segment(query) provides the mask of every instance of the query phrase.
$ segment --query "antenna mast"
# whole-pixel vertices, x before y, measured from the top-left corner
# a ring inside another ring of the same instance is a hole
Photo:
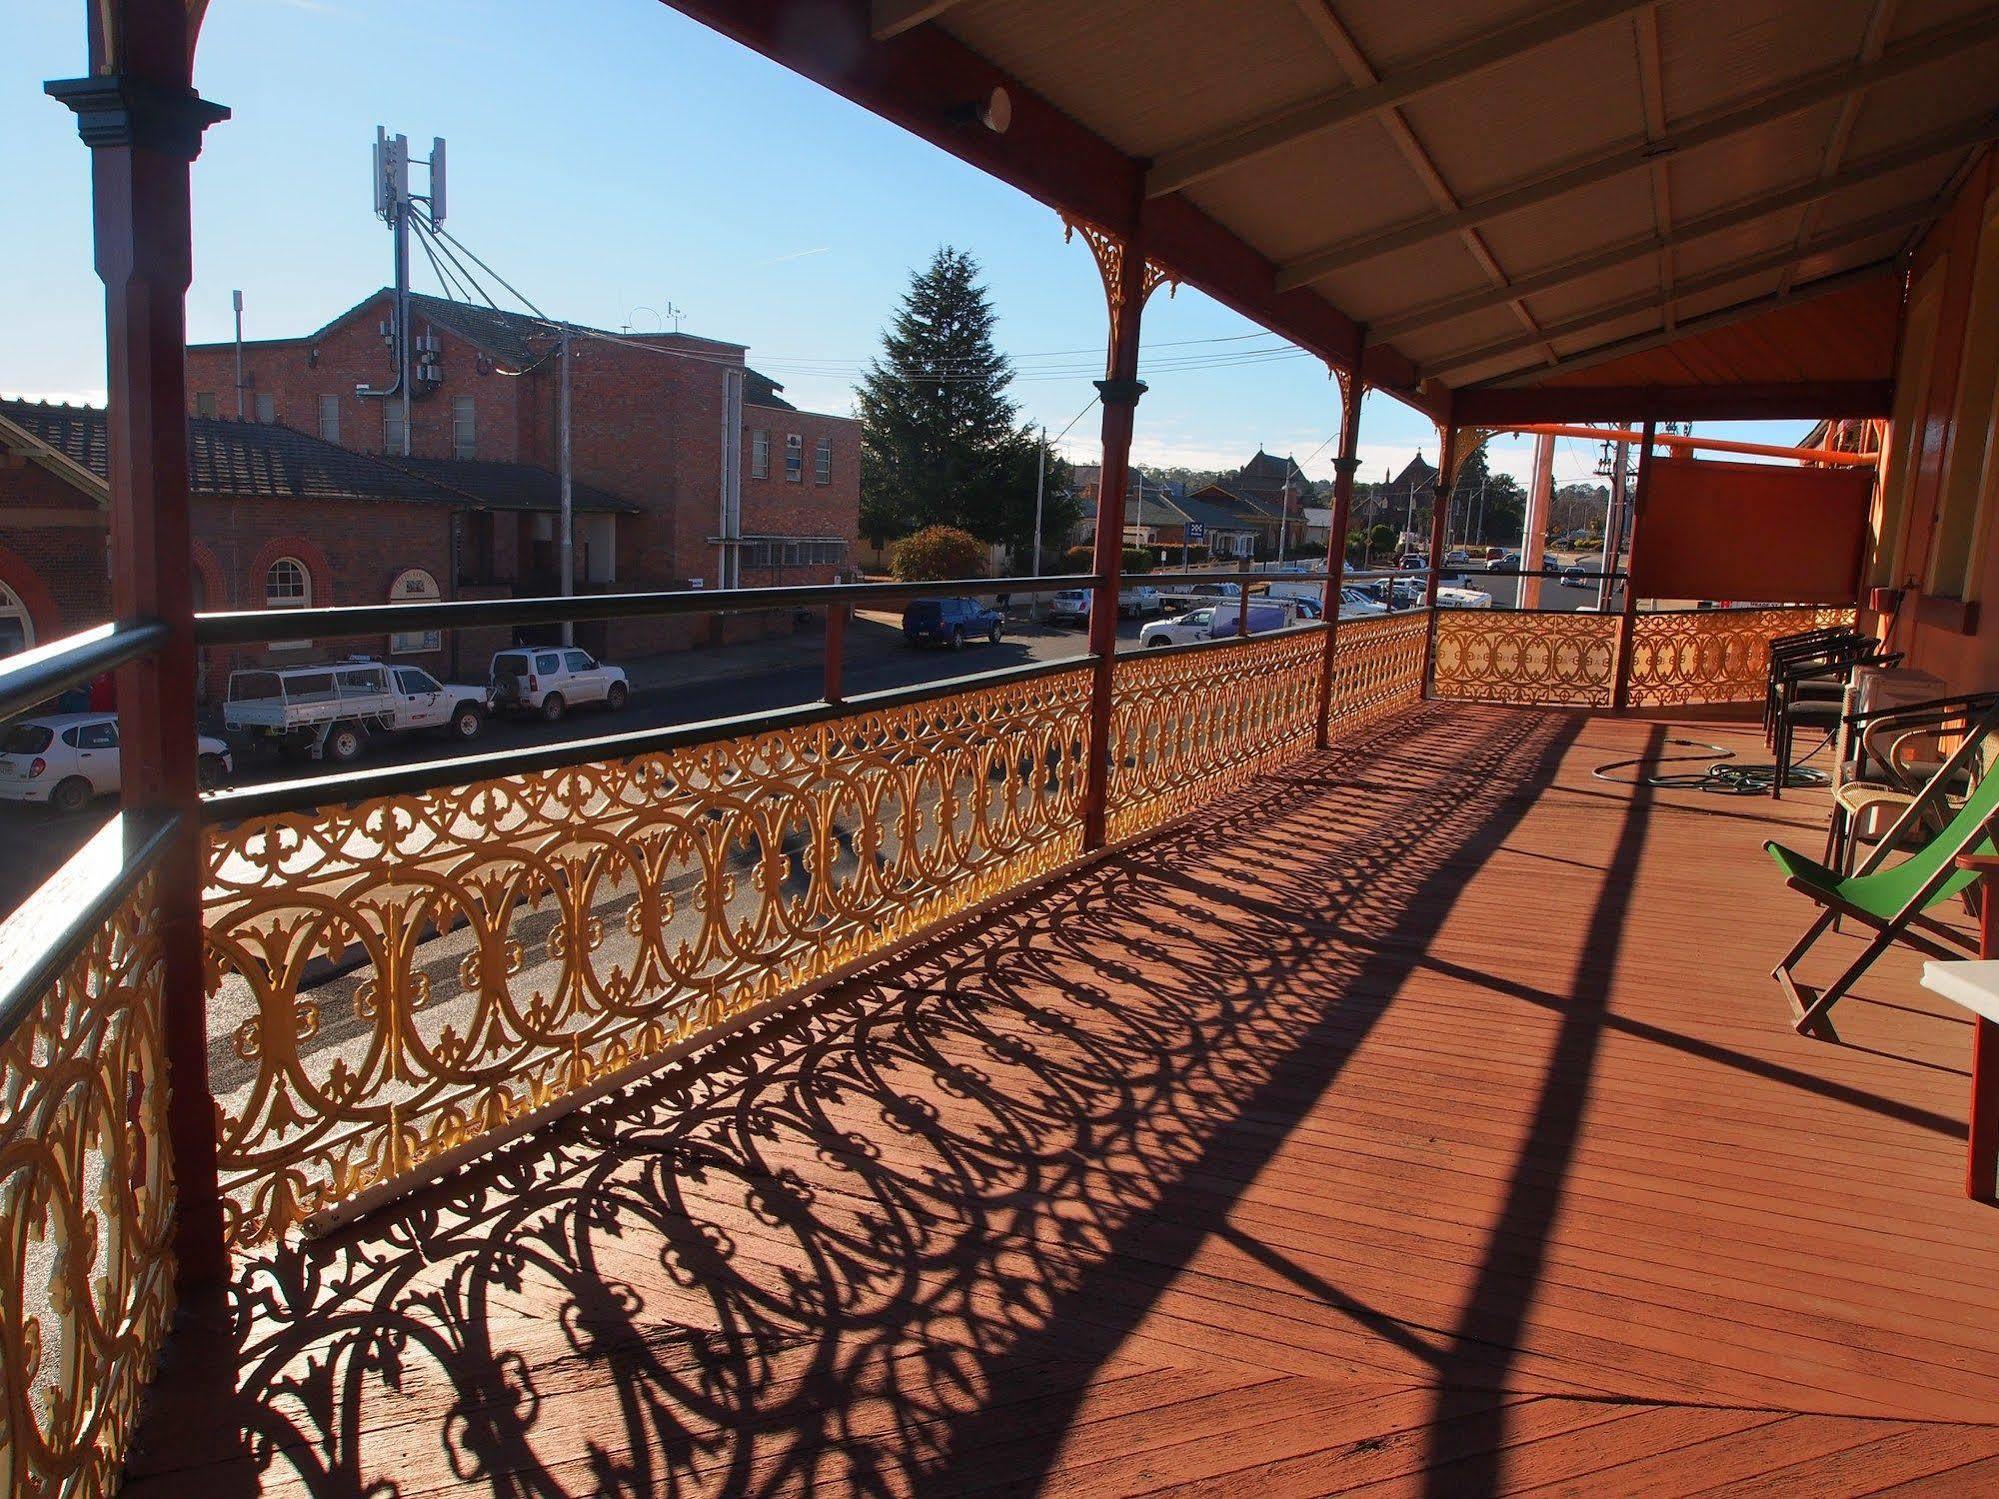
[[[410,414],[413,374],[410,299],[410,218],[416,202],[426,202],[432,223],[441,222],[445,215],[445,140],[434,137],[432,155],[426,162],[432,192],[425,198],[410,191],[411,155],[406,135],[391,136],[379,125],[373,150],[372,193],[373,211],[386,222],[393,236],[393,305],[390,321],[382,326],[383,338],[390,348],[395,376],[390,384],[382,387],[356,386],[357,397],[400,401],[401,413],[400,456],[410,456],[412,436]]]

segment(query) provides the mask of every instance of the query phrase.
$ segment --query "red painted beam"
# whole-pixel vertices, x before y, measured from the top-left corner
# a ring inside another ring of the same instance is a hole
[[[691,18],[817,83],[1069,216],[1085,219],[1125,240],[1142,231],[1151,259],[1182,281],[1332,364],[1350,370],[1362,348],[1362,329],[1351,319],[1310,289],[1277,292],[1274,265],[1183,197],[1173,195],[1145,202],[1142,190],[1145,162],[1127,155],[935,25],[921,25],[882,43],[872,39],[868,0],[661,0]],[[1414,366],[1392,348],[1369,346],[1365,382],[1439,416],[1441,392],[1416,390]],[[996,86],[1006,88],[1012,121],[1003,135],[964,121],[965,107],[985,100]],[[1142,201],[1144,224],[1135,222]]]
[[[1888,417],[1893,409],[1892,381],[1823,381],[1750,385],[1646,386],[1596,387],[1560,386],[1456,390],[1453,400],[1454,414],[1463,425],[1508,427],[1549,422],[1728,420],[1819,420]]]

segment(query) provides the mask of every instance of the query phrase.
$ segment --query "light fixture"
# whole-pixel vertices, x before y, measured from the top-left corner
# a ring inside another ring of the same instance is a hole
[[[966,129],[977,126],[999,135],[1005,134],[1011,125],[1011,98],[1004,86],[995,86],[985,98],[958,106],[951,111],[951,121],[957,128]]]

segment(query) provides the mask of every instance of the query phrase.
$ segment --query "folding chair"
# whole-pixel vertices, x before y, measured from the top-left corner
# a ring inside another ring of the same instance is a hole
[[[1844,716],[1834,758],[1833,806],[1823,863],[1843,878],[1853,872],[1863,822],[1890,813],[1897,815],[1917,799],[1945,758],[1938,748],[1940,740],[1978,731],[1978,722],[1999,705],[1999,693],[1985,693],[1892,706]],[[1927,806],[1918,837],[1925,840],[1939,830],[1964,794],[1987,770],[1982,757],[1976,757],[1960,771],[1960,784],[1944,788],[1944,798]]]
[[[1977,949],[1975,940],[1924,913],[1968,889],[1977,875],[1955,867],[1962,852],[1994,853],[1991,828],[1999,813],[1999,775],[1986,775],[1937,834],[1900,863],[1890,866],[1884,861],[1974,758],[1985,753],[1987,738],[1999,730],[1999,709],[1987,714],[1903,812],[1855,874],[1847,877],[1772,840],[1764,847],[1792,887],[1822,907],[1817,918],[1772,971],[1791,1005],[1795,1028],[1802,1033],[1829,1032],[1828,1012],[1887,947],[1899,942],[1929,956],[1952,960]],[[1831,983],[1819,990],[1798,981],[1794,968],[1824,932],[1839,918],[1851,918],[1873,931],[1866,947]]]

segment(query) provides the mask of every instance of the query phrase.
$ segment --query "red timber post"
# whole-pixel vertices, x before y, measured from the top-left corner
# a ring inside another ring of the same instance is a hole
[[[1107,376],[1096,383],[1103,406],[1101,433],[1102,448],[1092,569],[1099,579],[1092,593],[1088,641],[1094,659],[1086,769],[1083,848],[1087,853],[1106,844],[1114,675],[1126,489],[1136,404],[1147,388],[1137,377],[1142,308],[1164,276],[1145,259],[1141,231],[1120,238],[1085,224],[1071,224],[1070,233],[1080,229],[1097,260],[1104,283],[1109,316]]]
[[[156,882],[163,965],[164,1040],[171,1092],[169,1135],[176,1196],[175,1248],[178,1284],[183,1294],[214,1286],[227,1276],[217,1169],[216,1113],[208,1080],[202,925],[203,862],[200,848],[185,381],[185,294],[191,278],[190,168],[206,127],[228,117],[228,110],[199,99],[191,85],[192,29],[185,0],[113,0],[90,8],[91,76],[48,83],[47,92],[77,113],[79,134],[91,151],[95,265],[106,289],[108,360],[108,465],[113,611],[120,620],[162,620],[170,632],[160,652],[120,669],[116,686],[121,729],[124,810],[180,814],[179,834],[161,856]]]
[[[1613,710],[1620,713],[1628,711],[1630,698],[1631,664],[1638,600],[1635,582],[1639,535],[1651,479],[1656,431],[1656,421],[1648,417],[1643,425],[1635,487],[1630,510],[1625,589],[1617,639],[1613,693]]]
[[[1438,628],[1438,598],[1441,568],[1445,547],[1452,489],[1459,465],[1456,452],[1460,432],[1455,422],[1447,422],[1441,429],[1440,461],[1438,465],[1424,604],[1428,612],[1422,680],[1424,698],[1430,697],[1433,682]]]
[[[1325,634],[1318,707],[1317,748],[1324,749],[1330,744],[1330,722],[1340,598],[1344,572],[1347,533],[1357,467],[1358,426],[1364,386],[1359,373],[1361,361],[1357,354],[1353,373],[1334,369],[1341,388],[1341,423],[1339,448],[1335,463],[1336,478],[1325,569],[1328,576],[1324,586],[1322,614]]]

